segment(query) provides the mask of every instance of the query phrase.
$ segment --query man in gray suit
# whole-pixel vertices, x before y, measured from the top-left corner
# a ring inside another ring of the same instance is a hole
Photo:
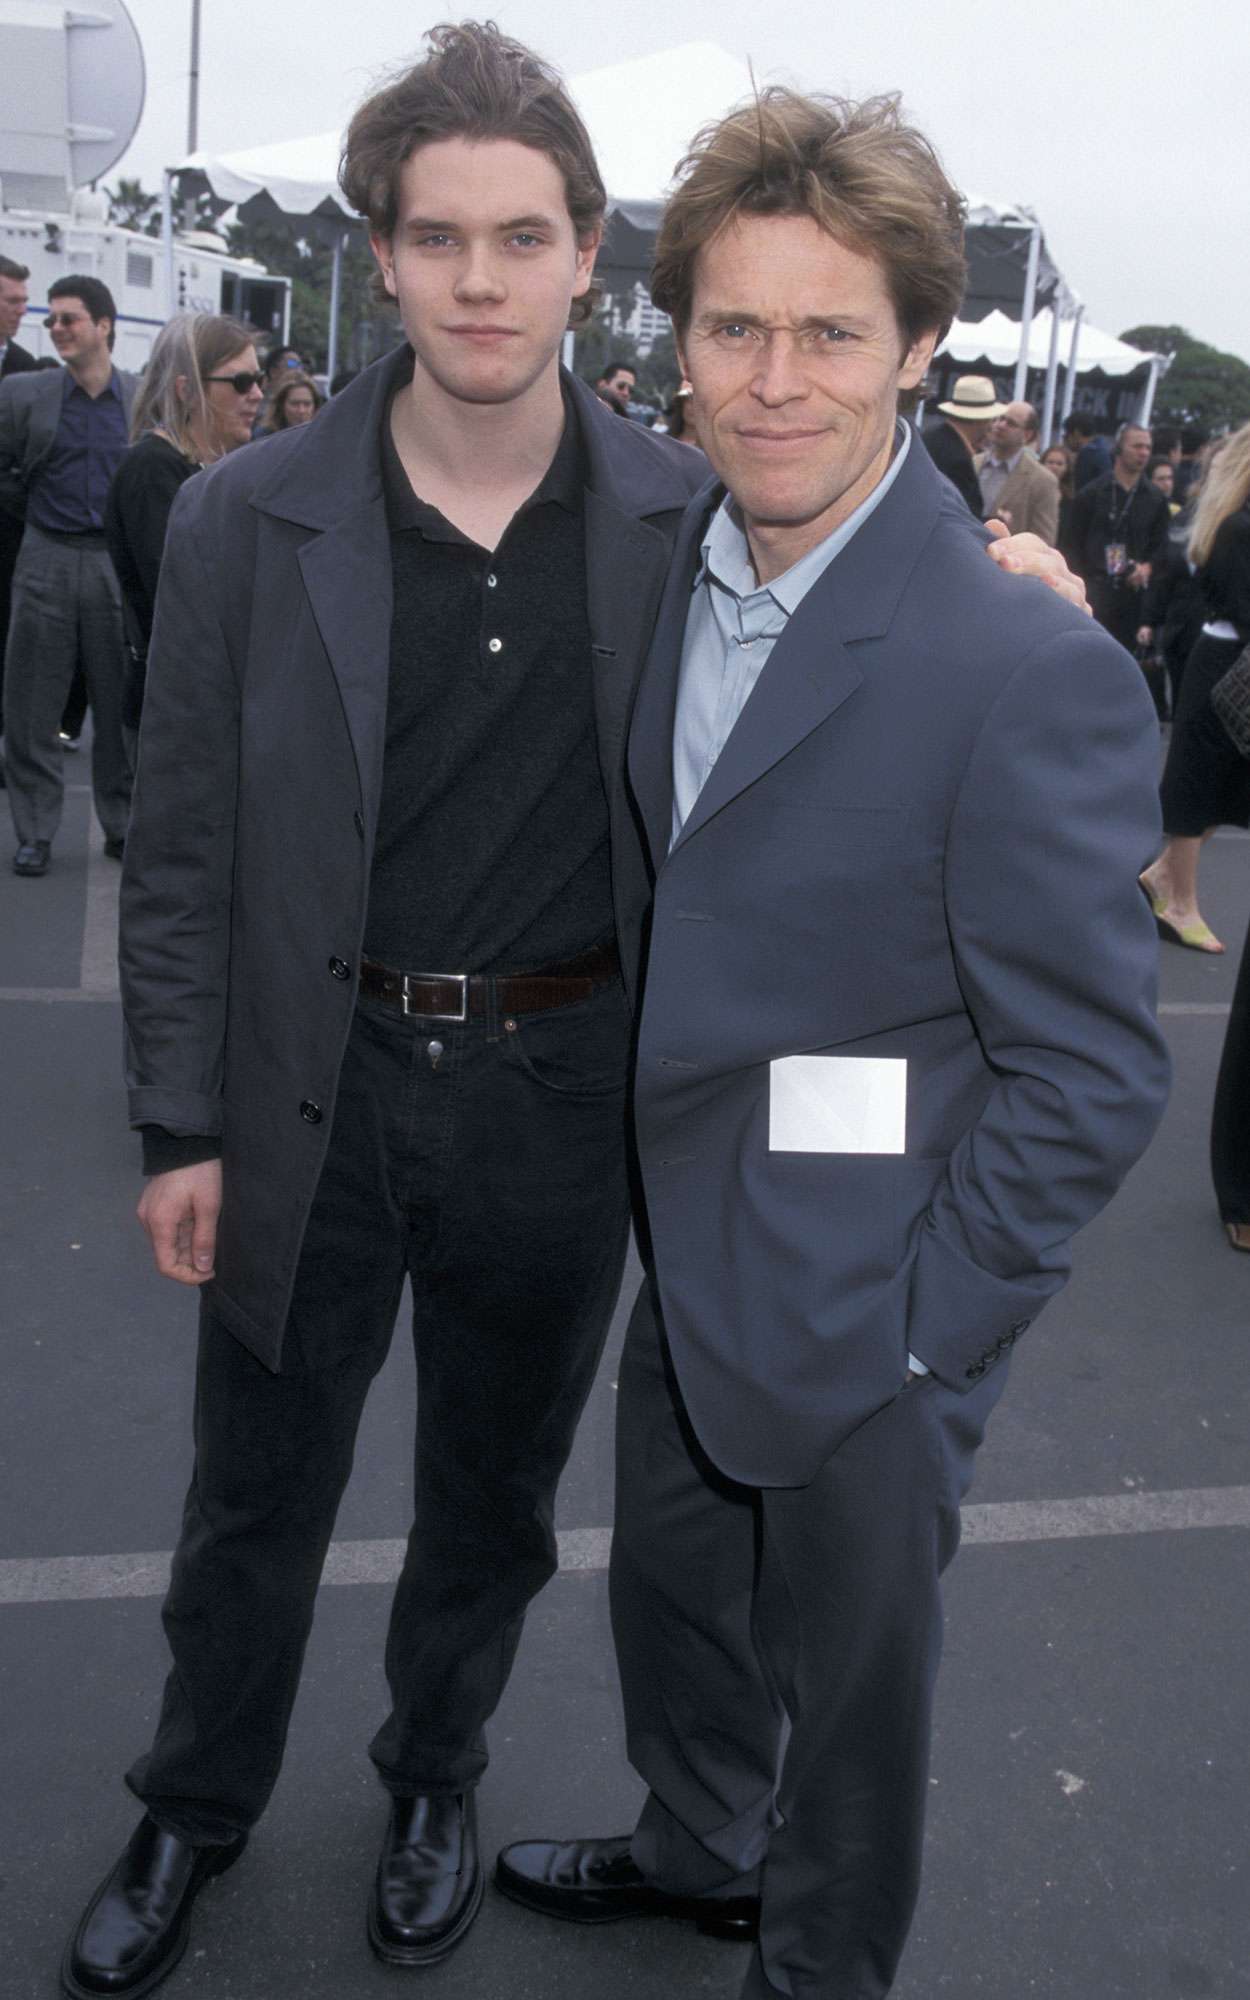
[[[119,589],[103,536],[103,507],[112,476],[127,447],[135,380],[113,366],[117,312],[109,289],[94,276],[68,275],[50,286],[47,326],[65,369],[19,373],[0,383],[0,510],[25,526],[14,571],[4,673],[6,774],[17,845],[12,868],[22,876],[45,875],[61,815],[63,787],[60,723],[76,666],[82,664],[93,714],[93,792],[109,855],[122,858],[132,779],[122,733],[123,637]]]
[[[877,2000],[891,1988],[917,1894],[931,1706],[941,1635],[939,1576],[958,1543],[960,1501],[1015,1346],[1065,1280],[1071,1237],[1110,1197],[1160,1117],[1168,1068],[1153,1009],[1157,949],[1135,874],[1156,840],[1156,725],[1138,674],[1096,626],[1030,583],[1014,591],[984,559],[984,536],[896,414],[960,302],[964,276],[961,203],[929,147],[888,98],[851,106],[773,89],[703,139],[661,226],[652,296],[671,314],[717,480],[687,510],[632,724],[628,764],[654,867],[654,908],[636,1070],[636,1127],[648,1222],[647,1274],[621,1362],[612,1599],[631,1757],[650,1791],[633,1837],[519,1844],[500,1856],[499,1886],[533,1908],[588,1923],[661,1910],[729,1931],[760,1923],[743,2000]]]

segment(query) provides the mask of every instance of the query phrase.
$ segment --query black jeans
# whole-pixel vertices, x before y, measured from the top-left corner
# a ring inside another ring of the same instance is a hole
[[[165,1829],[197,1842],[224,1841],[256,1821],[278,1774],[318,1584],[368,1387],[386,1355],[404,1277],[412,1278],[418,1389],[414,1517],[385,1651],[392,1710],[370,1747],[383,1782],[393,1793],[460,1792],[476,1783],[486,1765],[484,1729],[507,1680],[527,1604],[556,1570],[553,1498],[595,1372],[620,1282],[629,1225],[624,1123],[630,1023],[622,990],[612,984],[581,1004],[517,1021],[412,1022],[371,1001],[359,1003],[342,1075],[330,1145],[300,1258],[281,1374],[270,1374],[205,1309],[201,1327],[195,1419],[196,1460],[163,1618],[174,1659],[154,1744],[126,1780]]]

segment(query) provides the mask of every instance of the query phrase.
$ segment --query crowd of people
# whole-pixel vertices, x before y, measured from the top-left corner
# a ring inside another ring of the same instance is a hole
[[[660,228],[652,295],[673,321],[685,374],[664,436],[627,420],[633,371],[614,362],[592,388],[559,370],[565,328],[587,317],[606,196],[583,122],[552,69],[490,24],[431,29],[426,57],[366,99],[348,129],[341,171],[406,339],[326,402],[288,349],[260,363],[249,329],[217,315],[174,320],[136,383],[113,367],[114,303],[85,276],[53,286],[48,324],[63,368],[0,385],[0,504],[25,521],[13,579],[5,742],[20,875],[46,873],[60,809],[59,725],[79,648],[95,713],[95,805],[121,876],[121,971],[130,1109],[148,1176],[139,1211],[161,1273],[201,1292],[194,1465],[163,1621],[174,1659],[153,1740],[126,1773],[142,1817],[74,1929],[61,1970],[70,2000],[150,1992],[178,1963],[203,1885],[239,1859],[276,1783],[320,1578],[364,1403],[410,1280],[419,1387],[414,1516],[386,1643],[391,1709],[369,1747],[389,1808],[366,1916],[370,1946],[391,1967],[434,1964],[466,1938],[484,1894],[474,1799],[527,1605],[555,1570],[554,1493],[605,1342],[633,1213],[646,1270],[621,1359],[612,1602],[630,1749],[648,1796],[633,1834],[513,1843],[495,1863],[499,1890],[537,1912],[585,1924],[662,1913],[751,1944],[742,2000],[890,1992],[917,1898],[942,1594],[975,1457],[1020,1341],[1068,1275],[1070,1239],[1112,1196],[1162,1115],[1169,1065],[1154,1008],[1162,877],[1139,877],[1157,827],[1158,726],[1138,669],[1103,627],[1139,605],[1168,544],[1168,500],[1145,479],[1151,439],[1130,425],[1089,487],[1041,464],[1034,411],[964,377],[925,440],[902,418],[964,293],[962,205],[931,147],[888,97],[855,104],[772,88],[700,135]],[[1185,703],[1214,671],[1200,648],[1246,637],[1246,433],[1228,443],[1189,548],[1214,622],[1184,671]],[[1056,553],[1064,497],[1090,600]]]
[[[1201,849],[1219,826],[1250,827],[1250,764],[1232,741],[1212,704],[1212,690],[1250,644],[1250,427],[1214,439],[1201,429],[1155,431],[1127,420],[1108,439],[1079,411],[1066,422],[1063,439],[1038,452],[1038,413],[1026,401],[1000,405],[989,377],[961,376],[923,434],[931,455],[979,518],[1028,527],[1059,548],[1086,585],[1095,618],[1141,663],[1160,721],[1171,725],[1161,787],[1165,845],[1140,877],[1162,940],[1203,953],[1220,954],[1226,947],[1203,917],[1197,900]],[[1244,1018],[1250,984],[1250,941],[1247,937],[1214,1114],[1213,1163],[1220,1212],[1233,1247],[1250,1250],[1250,1061]]]

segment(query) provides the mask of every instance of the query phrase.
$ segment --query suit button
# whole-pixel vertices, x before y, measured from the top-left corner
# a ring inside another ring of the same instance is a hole
[[[359,837],[363,839],[365,830],[363,817],[359,810],[353,812],[353,823]]]
[[[1027,1330],[1031,1324],[1030,1320],[1026,1318],[1013,1323],[1010,1331],[1013,1338],[1017,1338]]]
[[[979,1380],[987,1371],[987,1362],[982,1359],[967,1367],[965,1371],[965,1378],[969,1380]]]
[[[322,1122],[323,1113],[320,1106],[311,1100],[304,1100],[300,1106],[300,1117],[309,1124],[316,1125]]]
[[[329,971],[336,980],[345,981],[350,977],[350,967],[346,961],[338,957],[332,957],[329,961]]]

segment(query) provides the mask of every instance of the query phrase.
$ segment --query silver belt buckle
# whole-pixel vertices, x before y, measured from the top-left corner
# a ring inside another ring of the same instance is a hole
[[[421,1018],[460,1024],[467,1022],[469,975],[464,973],[435,973],[421,976],[422,981],[443,980],[459,984],[460,993],[460,1006],[458,1012],[432,1012],[410,1006],[409,974],[403,976],[402,1010],[405,1017],[416,1015]]]

